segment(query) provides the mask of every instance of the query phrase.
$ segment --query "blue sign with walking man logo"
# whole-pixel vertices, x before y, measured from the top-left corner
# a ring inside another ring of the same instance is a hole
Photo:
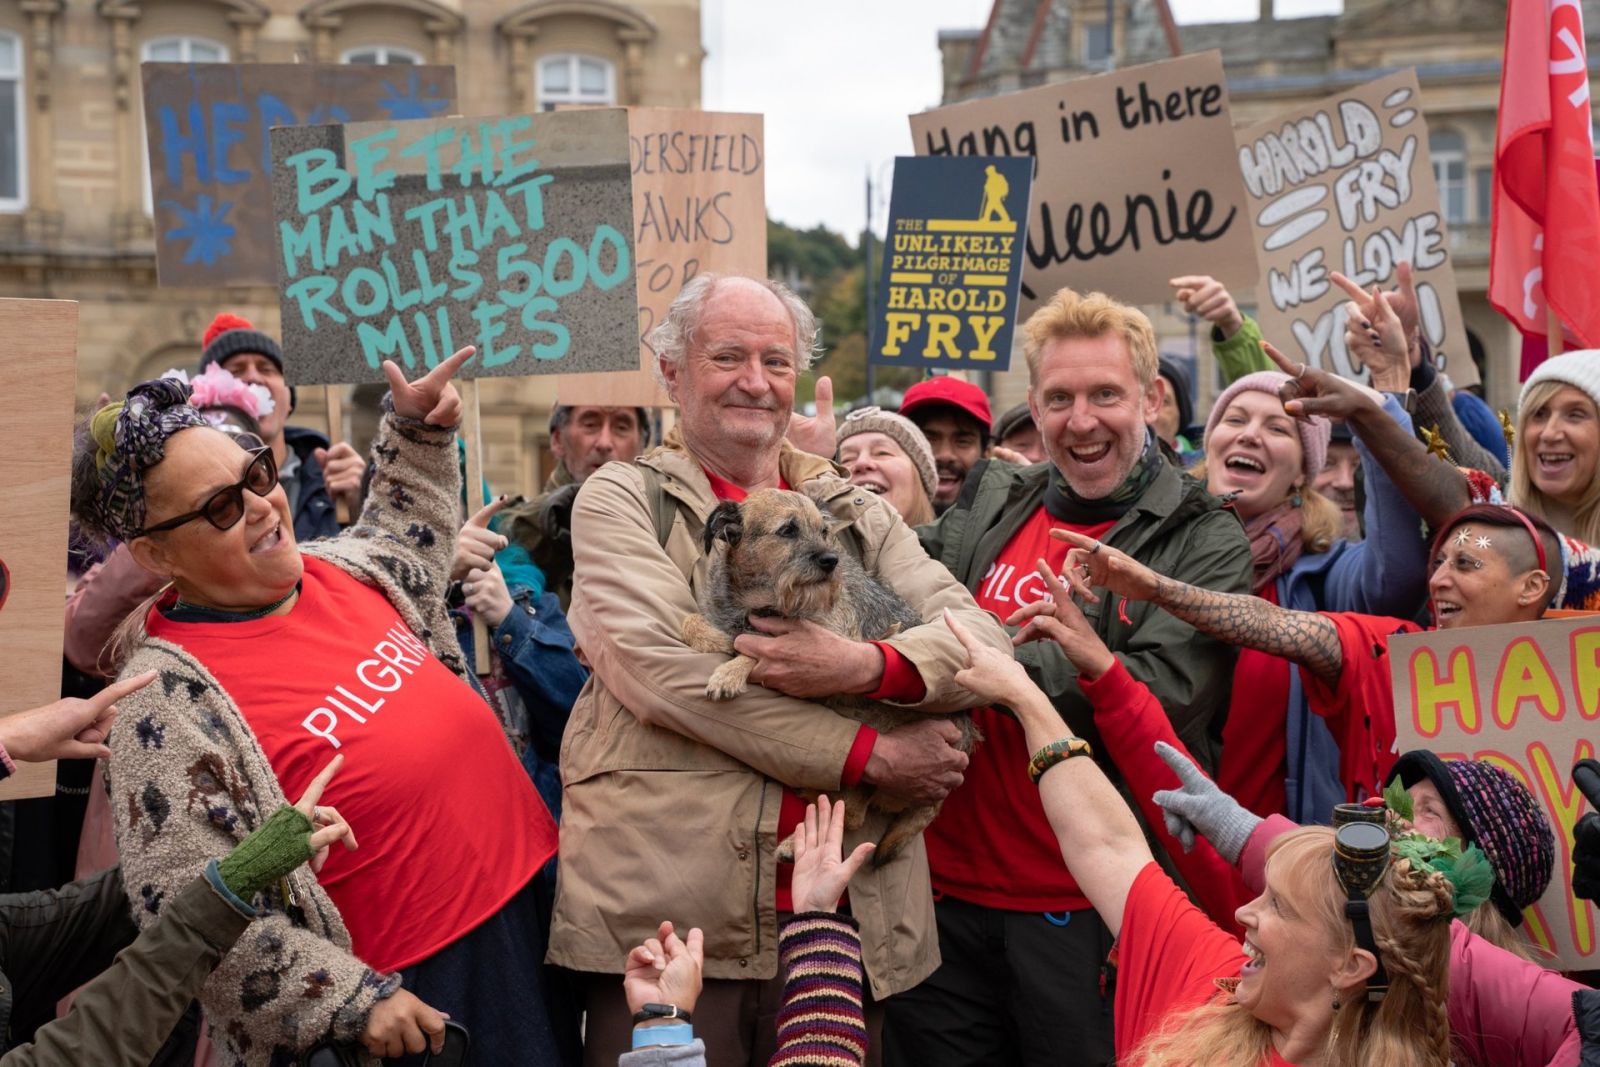
[[[1002,371],[1008,369],[1026,236],[1033,161],[1025,157],[897,157],[879,292],[869,348],[870,364],[945,370],[963,368]]]

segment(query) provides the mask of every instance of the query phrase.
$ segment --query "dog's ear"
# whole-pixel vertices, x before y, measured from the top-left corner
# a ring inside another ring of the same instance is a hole
[[[726,542],[730,548],[737,544],[742,534],[742,512],[739,504],[732,501],[722,501],[713,511],[708,519],[704,533],[703,548],[706,553],[710,553],[718,540]]]
[[[824,537],[832,537],[851,524],[847,520],[836,517],[824,511],[821,517]]]

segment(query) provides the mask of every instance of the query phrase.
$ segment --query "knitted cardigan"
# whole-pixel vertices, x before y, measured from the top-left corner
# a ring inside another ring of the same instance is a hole
[[[238,706],[201,663],[176,644],[147,635],[122,669],[123,678],[154,668],[158,681],[119,701],[120,715],[110,737],[109,783],[116,840],[136,924],[146,928],[212,858],[221,858],[288,800]],[[200,998],[221,1063],[230,1067],[264,1067],[290,1062],[323,1040],[356,1041],[376,1001],[399,988],[399,976],[379,974],[351,954],[351,937],[338,911],[309,868],[302,866],[276,887],[250,902],[261,913],[206,983]],[[460,482],[453,446],[455,431],[390,414],[385,416],[373,445],[373,482],[358,524],[337,537],[304,545],[303,554],[323,559],[384,593],[405,622],[444,664],[472,684],[442,598],[454,545]],[[262,684],[287,665],[274,662],[271,647],[261,648]]]

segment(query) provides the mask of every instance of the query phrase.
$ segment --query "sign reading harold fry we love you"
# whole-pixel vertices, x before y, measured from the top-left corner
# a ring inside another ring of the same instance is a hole
[[[271,158],[269,132],[274,127],[376,120],[410,120],[454,113],[456,86],[454,67],[290,64],[143,63],[141,69],[159,283],[163,286],[272,285],[277,280],[272,244]]]
[[[637,370],[639,358],[634,260],[629,235],[634,223],[626,110],[588,109],[479,119],[441,119],[276,129],[272,133],[275,234],[288,377],[296,384],[382,382],[381,361],[391,359],[411,371],[432,367],[463,345],[478,346],[462,373],[469,378]]]
[[[1368,375],[1344,344],[1347,294],[1327,277],[1335,269],[1369,291],[1376,284],[1392,290],[1398,264],[1408,260],[1414,267],[1421,329],[1437,363],[1458,387],[1478,383],[1476,366],[1470,355],[1449,251],[1450,241],[1435,182],[1415,70],[1408,70],[1373,81],[1238,132],[1238,156],[1262,267],[1258,316],[1263,333],[1291,358],[1361,381]]]
[[[1524,911],[1524,928],[1530,940],[1553,954],[1543,965],[1563,970],[1588,970],[1600,965],[1600,909],[1572,893],[1574,826],[1586,809],[1583,795],[1572,782],[1572,768],[1579,759],[1595,757],[1600,704],[1600,616],[1582,615],[1569,618],[1392,636],[1388,646],[1399,751],[1428,748],[1446,759],[1479,759],[1508,771],[1528,788],[1555,833],[1554,875],[1540,900]]]
[[[1026,234],[1032,163],[1023,157],[897,157],[869,363],[887,366],[1003,370],[1008,369]]]

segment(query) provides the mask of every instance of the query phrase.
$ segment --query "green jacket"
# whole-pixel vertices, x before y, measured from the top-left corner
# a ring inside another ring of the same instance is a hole
[[[1258,323],[1252,317],[1245,315],[1241,328],[1230,337],[1224,337],[1220,328],[1213,325],[1209,333],[1214,357],[1225,381],[1229,384],[1250,373],[1277,370],[1276,366],[1267,355],[1263,346],[1263,337]]]
[[[163,908],[161,917],[118,954],[111,966],[80,991],[67,1015],[37,1030],[33,1042],[13,1049],[0,1058],[0,1067],[73,1064],[100,1067],[142,1067],[150,1063],[216,966],[250,923],[249,907],[213,884],[209,873],[197,877]],[[0,984],[8,1013],[13,995],[63,995],[88,975],[69,979],[58,958],[74,950],[75,940],[134,935],[119,869],[114,869],[58,891],[0,898],[0,919],[5,931],[3,965],[7,980]]]
[[[1151,604],[1108,596],[1099,604],[1084,604],[1085,613],[1099,635],[1138,680],[1147,685],[1162,704],[1184,744],[1208,767],[1214,765],[1231,690],[1235,651]],[[1239,520],[1193,479],[1164,463],[1153,484],[1102,540],[1159,572],[1187,583],[1228,592],[1249,593],[1252,569],[1248,545]],[[917,528],[926,552],[940,561],[970,590],[975,591],[1002,549],[1042,504],[1052,466],[1043,462],[1026,468],[992,461],[973,470],[959,500],[934,523]],[[1054,642],[1034,642],[1017,649],[1017,658],[1049,697],[1072,730],[1101,748],[1090,705],[1077,684],[1077,671]]]

